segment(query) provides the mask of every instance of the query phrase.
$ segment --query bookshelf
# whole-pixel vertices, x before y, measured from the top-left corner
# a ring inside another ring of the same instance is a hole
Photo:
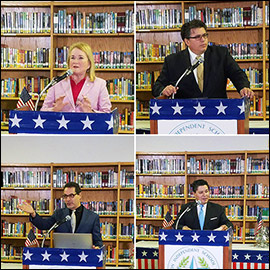
[[[107,86],[112,104],[113,109],[117,107],[121,118],[119,133],[134,133],[133,129],[134,99],[134,33],[133,29],[134,23],[133,17],[134,9],[134,1],[78,1],[37,1],[39,2],[29,1],[24,2],[18,1],[13,2],[3,1],[1,7],[1,14],[7,18],[15,20],[16,14],[29,12],[34,18],[25,19],[26,26],[22,26],[22,33],[16,33],[16,29],[12,28],[8,22],[5,27],[1,25],[1,51],[3,47],[17,49],[32,51],[42,48],[46,48],[46,56],[40,60],[43,64],[29,67],[27,66],[12,65],[12,60],[1,64],[2,76],[1,80],[7,80],[6,84],[10,83],[14,90],[7,91],[7,87],[1,94],[1,105],[2,109],[1,130],[8,130],[8,111],[15,108],[19,97],[18,89],[19,79],[15,87],[12,79],[24,78],[28,76],[32,80],[31,78],[46,78],[48,83],[53,77],[61,75],[67,68],[65,65],[65,57],[71,44],[80,41],[89,43],[95,56],[96,72],[97,77],[101,77],[107,81]],[[35,16],[42,16],[44,27],[31,29],[32,20],[35,24]],[[37,93],[45,87],[35,88]],[[33,94],[33,99],[36,100],[37,94]],[[29,25],[30,30],[24,30]],[[117,59],[112,62],[113,56]],[[39,106],[41,106],[43,101],[41,100]],[[62,61],[57,61],[57,55],[60,60]],[[34,51],[29,54],[34,55]],[[59,23],[60,27],[56,28]],[[18,57],[22,56],[18,53]],[[25,64],[25,61],[20,64]]]
[[[269,155],[269,151],[246,151],[216,152],[155,152],[151,153],[137,152],[136,157],[136,240],[158,240],[158,231],[162,226],[162,222],[168,210],[175,219],[182,205],[194,200],[190,186],[195,180],[203,178],[210,184],[210,200],[223,206],[228,217],[234,224],[234,243],[255,243],[254,232],[259,208],[263,209],[264,226],[269,226]]]
[[[136,3],[136,41],[137,45],[142,42],[149,44],[158,44],[169,45],[169,41],[181,43],[181,49],[185,49],[185,45],[181,39],[180,28],[183,23],[195,18],[197,12],[197,20],[202,18],[198,16],[210,9],[212,13],[211,17],[214,18],[214,12],[219,10],[234,8],[240,8],[241,12],[247,7],[258,6],[260,9],[260,21],[258,24],[252,23],[252,25],[237,25],[233,26],[228,24],[220,26],[206,22],[208,27],[209,38],[209,42],[218,45],[228,45],[240,47],[241,44],[246,43],[251,47],[255,44],[260,44],[260,57],[256,57],[235,56],[235,58],[241,68],[247,70],[251,83],[251,88],[255,93],[256,97],[251,102],[251,110],[250,119],[258,122],[269,120],[269,80],[268,76],[269,66],[269,53],[268,49],[269,37],[269,20],[267,20],[266,7],[269,15],[269,5],[264,1],[252,1],[250,2],[244,1],[210,1],[140,1]],[[149,86],[145,89],[140,87],[136,77],[136,103],[137,113],[136,118],[138,125],[146,126],[141,121],[147,121],[150,129],[149,116],[149,107],[148,102],[153,97],[150,90],[154,82],[154,71],[157,77],[162,68],[163,58],[156,61],[146,61],[138,58],[137,52],[136,67],[136,73],[150,72],[153,76],[147,83]],[[151,19],[151,14],[159,11],[154,10],[167,10],[178,9],[181,14],[181,20],[180,27],[174,28],[174,24],[165,27],[165,29],[160,29],[159,25],[154,21],[150,25]],[[228,80],[227,90],[228,94],[228,98],[239,98],[239,95]],[[142,12],[145,16],[145,23],[141,23]],[[144,50],[141,54],[142,56],[147,55]],[[245,9],[245,14],[252,14],[250,10],[249,13]],[[233,49],[231,53],[236,51],[239,49]]]
[[[107,250],[107,258],[106,265],[117,266],[131,266],[129,255],[133,247],[134,225],[134,164],[130,162],[117,162],[115,163],[90,163],[70,164],[66,163],[62,164],[58,163],[42,164],[1,164],[1,173],[3,177],[3,188],[1,188],[1,223],[6,225],[7,230],[2,230],[1,240],[2,239],[1,247],[4,252],[1,259],[2,262],[21,261],[22,248],[30,228],[29,215],[24,214],[16,210],[16,204],[20,203],[18,198],[33,201],[40,201],[38,213],[44,216],[48,216],[52,215],[55,209],[64,207],[64,203],[60,196],[63,194],[63,186],[66,181],[76,181],[82,188],[82,202],[85,207],[99,214],[101,226],[102,238]],[[8,224],[12,223],[17,224],[20,222],[28,223],[25,227],[20,229],[18,233],[16,231],[17,226]],[[53,247],[53,233],[51,233],[51,237],[45,241],[47,246]],[[16,256],[12,257],[9,252],[14,251],[16,246],[17,251]],[[35,233],[41,241],[42,238],[42,232],[39,231]],[[35,186],[42,186],[40,187],[33,187],[33,183],[37,183],[38,178],[40,184]],[[25,184],[27,179],[29,179],[29,184]],[[46,207],[42,207],[45,203]]]

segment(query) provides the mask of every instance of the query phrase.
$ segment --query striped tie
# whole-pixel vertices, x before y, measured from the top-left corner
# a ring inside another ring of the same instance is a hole
[[[203,91],[203,63],[201,63],[197,68],[197,73],[198,85],[202,93]],[[197,61],[200,57],[200,55],[196,57]]]

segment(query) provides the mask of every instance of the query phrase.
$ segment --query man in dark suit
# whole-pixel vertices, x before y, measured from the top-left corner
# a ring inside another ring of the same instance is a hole
[[[196,202],[191,202],[186,204],[182,206],[180,211],[173,225],[174,229],[178,229],[189,230],[193,229],[196,230],[226,230],[230,227],[233,228],[233,224],[229,221],[225,214],[224,210],[222,206],[211,202],[208,202],[209,198],[209,186],[206,180],[200,179],[193,182],[192,187]],[[183,214],[184,210],[186,212]],[[181,214],[183,216],[180,218]]]
[[[18,206],[19,209],[30,214],[30,222],[40,230],[49,230],[56,222],[61,221],[68,215],[72,217],[72,212],[75,211],[74,226],[74,233],[92,233],[94,247],[100,247],[103,245],[100,230],[100,225],[99,216],[95,213],[85,208],[81,203],[81,190],[78,184],[74,182],[68,182],[64,187],[64,193],[62,197],[65,200],[66,208],[59,209],[55,210],[52,216],[48,218],[43,218],[38,215],[35,211],[30,204],[24,203]],[[65,222],[55,229],[55,232],[66,233],[72,233],[72,224],[73,222],[71,218],[71,221],[67,221]]]
[[[250,84],[246,75],[229,53],[227,48],[219,46],[208,46],[208,35],[206,26],[201,20],[194,20],[184,24],[181,29],[181,36],[187,47],[186,49],[181,51],[176,54],[172,54],[166,57],[162,70],[160,75],[154,84],[152,91],[153,97],[164,96],[170,97],[173,93],[175,98],[179,99],[190,98],[227,98],[226,89],[227,81],[228,77],[232,82],[242,97],[246,96],[253,99],[254,93],[250,88]],[[202,71],[200,76],[202,86],[199,88],[198,74],[199,66],[190,74],[182,79],[179,84],[175,87],[178,80],[188,67],[197,62],[196,57],[200,57],[205,60],[201,65]]]

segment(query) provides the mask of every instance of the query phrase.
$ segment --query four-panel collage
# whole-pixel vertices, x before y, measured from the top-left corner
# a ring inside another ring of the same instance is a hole
[[[1,269],[269,269],[269,1],[1,1]]]

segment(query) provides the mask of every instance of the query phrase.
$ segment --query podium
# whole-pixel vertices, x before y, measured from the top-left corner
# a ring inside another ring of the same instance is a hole
[[[26,248],[26,246],[23,250],[23,269],[77,269],[81,268],[94,269],[103,269],[105,264],[105,247],[98,249],[68,249],[46,248]]]
[[[250,102],[247,97],[239,99],[150,99],[150,130],[151,134],[233,134],[249,134],[249,118]]]
[[[13,110],[11,110],[9,116],[9,133],[27,133],[50,134],[114,134],[118,133],[119,123],[119,116],[117,108],[110,113],[90,113],[68,112],[54,112]]]
[[[232,253],[232,230],[224,231],[212,231],[190,230],[165,230],[163,229],[159,231],[159,269],[179,269],[183,268],[190,269],[231,269]]]

